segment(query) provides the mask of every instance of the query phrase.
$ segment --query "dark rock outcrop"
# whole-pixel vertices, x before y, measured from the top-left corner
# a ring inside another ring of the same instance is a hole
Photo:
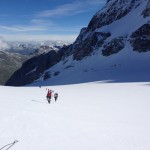
[[[133,50],[136,51],[141,52],[145,52],[150,51],[150,22],[146,24],[145,24],[138,29],[133,33],[132,32],[131,38],[131,42],[130,40],[132,47],[133,45]]]
[[[89,35],[90,36],[86,38],[81,40],[78,42],[73,45],[75,45],[74,47],[74,51],[73,58],[76,60],[80,60],[87,56],[88,56],[95,50],[102,46],[105,40],[110,36],[112,35],[108,32],[109,33],[99,32],[95,32],[91,35],[93,36]],[[82,38],[80,36],[79,38],[78,36],[77,41]],[[83,34],[80,35],[83,36]]]
[[[123,38],[118,38],[114,39],[110,42],[104,45],[104,47],[102,51],[102,55],[105,56],[109,56],[113,54],[117,53],[124,48],[124,43]]]
[[[101,32],[96,33],[98,34],[98,39],[99,39],[97,43],[96,44],[95,49],[97,49],[101,47],[103,46],[101,45],[103,45],[105,40],[112,35],[110,34],[112,33],[107,32],[109,33]]]
[[[44,80],[50,79],[48,78],[51,78],[51,76],[50,72],[45,72],[44,77],[43,76]]]
[[[87,56],[89,56],[94,49],[93,46],[94,48],[98,40],[97,34],[95,32],[93,35],[88,38],[87,38],[84,40],[83,40],[74,46],[74,51],[73,58],[76,60],[80,60]]]
[[[106,39],[110,36],[111,36],[111,33],[107,32],[109,33],[101,32],[93,32],[92,34],[92,32],[87,35],[87,28],[83,28],[80,33],[73,45],[71,50],[73,55],[74,60],[80,60],[87,56],[91,56],[89,55],[95,50],[102,46],[102,45]]]
[[[147,5],[143,12],[142,13],[142,14],[144,17],[145,18],[149,16],[150,16],[150,1],[148,1]]]

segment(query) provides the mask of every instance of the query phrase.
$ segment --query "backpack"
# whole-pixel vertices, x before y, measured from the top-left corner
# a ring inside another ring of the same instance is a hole
[[[58,97],[58,93],[56,93],[55,92],[54,97]]]

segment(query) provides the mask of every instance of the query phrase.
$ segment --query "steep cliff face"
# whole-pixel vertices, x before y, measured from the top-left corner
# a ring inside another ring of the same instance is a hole
[[[81,29],[81,31],[75,42],[71,45],[63,48],[51,57],[41,56],[37,59],[38,63],[34,63],[34,67],[27,70],[26,69],[27,65],[23,65],[21,69],[19,70],[20,74],[17,71],[5,85],[24,85],[32,82],[38,79],[43,80],[51,79],[56,77],[58,80],[61,75],[61,70],[60,66],[65,69],[63,70],[67,77],[68,67],[71,71],[75,67],[74,62],[83,62],[87,57],[90,61],[88,62],[92,68],[97,65],[96,69],[100,69],[106,71],[106,67],[100,65],[104,63],[103,60],[108,59],[113,56],[117,60],[127,57],[123,53],[130,53],[131,55],[136,51],[135,58],[133,57],[133,61],[137,61],[140,58],[138,54],[145,53],[150,51],[150,0],[108,0],[104,8],[96,13],[91,20],[86,28]],[[111,66],[122,66],[118,61],[117,65],[110,61],[113,65]],[[90,57],[95,58],[97,63],[93,63]],[[87,64],[86,65],[88,67],[83,69],[86,73],[89,68]],[[98,76],[96,76],[96,79],[105,79]],[[17,78],[21,77],[19,81],[14,80],[17,76]],[[73,73],[78,75],[78,69]],[[149,53],[144,56],[148,57]],[[30,63],[34,62],[33,58]],[[57,56],[61,53],[61,57]],[[26,70],[23,74],[22,70]],[[105,73],[104,77],[108,76]],[[113,75],[117,73],[112,72]],[[148,61],[147,57],[145,60]],[[55,68],[54,70],[50,68]],[[83,80],[87,77],[85,76]],[[35,70],[33,74],[33,70]],[[98,57],[95,56],[98,55]],[[143,57],[143,55],[140,56]],[[141,59],[144,60],[144,58]],[[71,79],[74,80],[74,78]]]
[[[102,28],[100,27],[111,24],[113,22],[122,18],[129,13],[134,9],[135,9],[143,2],[140,0],[109,0],[104,8],[98,12],[96,14],[92,19],[89,24],[88,27],[88,31],[94,31],[98,28]]]
[[[101,49],[102,53],[102,55],[107,56],[117,53],[122,50],[125,46],[127,40],[130,40],[133,47],[133,50],[142,52],[149,51],[150,51],[149,40],[150,36],[149,31],[149,27],[150,13],[150,4],[149,0],[108,0],[106,6],[101,10],[94,15],[88,26],[88,27],[83,29],[84,31],[81,30],[81,32],[79,36],[74,44],[73,51],[75,52],[74,54],[74,58],[75,60],[79,60],[86,56],[90,55],[92,52],[98,49]],[[143,34],[147,34],[145,32],[148,34],[144,36]],[[143,31],[144,33],[141,32]],[[136,38],[135,36],[136,33]],[[144,45],[146,46],[141,46]]]
[[[45,54],[46,53],[40,54],[42,55],[35,56],[32,58],[23,63],[22,67],[15,72],[5,84],[6,85],[13,85],[18,86],[25,85],[31,83],[39,78],[40,78],[41,74],[44,77],[47,75],[42,73],[47,69],[51,67],[57,63],[61,60],[64,54],[64,51],[69,47],[65,46],[60,50],[58,51],[52,50],[49,52]]]

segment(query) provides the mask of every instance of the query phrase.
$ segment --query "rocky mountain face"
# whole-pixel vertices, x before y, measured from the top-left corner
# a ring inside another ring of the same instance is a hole
[[[80,33],[75,42],[71,46],[64,47],[60,50],[56,52],[51,52],[45,55],[38,56],[38,58],[34,58],[24,63],[21,69],[16,72],[6,83],[6,85],[23,85],[31,83],[40,78],[44,80],[53,76],[45,70],[54,66],[58,63],[62,61],[67,60],[68,57],[72,57],[72,61],[80,61],[90,56],[92,56],[98,53],[102,59],[111,57],[124,51],[128,51],[130,48],[130,53],[136,52],[137,53],[145,53],[150,51],[150,0],[108,0],[104,8],[97,12],[93,17],[89,23],[87,27],[83,28]],[[28,67],[27,63],[30,61],[31,64],[35,64],[31,67]]]
[[[33,57],[38,57],[39,55],[48,53],[50,51],[57,51],[62,48],[62,45],[67,42],[59,41],[48,41],[40,43],[36,42],[36,43],[15,42],[11,42],[11,43],[4,41],[1,40],[0,45],[0,73],[1,71],[0,78],[0,85],[2,85],[11,77],[13,73],[21,67],[24,62]],[[29,66],[31,65],[29,64],[28,64]]]
[[[0,85],[4,85],[4,84],[11,76],[13,72],[14,72],[21,67],[22,63],[26,61],[28,58],[27,56],[18,54],[14,54],[3,51],[0,51]]]
[[[14,73],[12,77],[7,81],[5,85],[9,85],[11,83],[17,83],[14,85],[19,86],[31,83],[32,82],[39,78],[43,73],[45,70],[51,67],[60,61],[62,58],[66,49],[69,47],[67,46],[65,46],[58,51],[54,50],[52,50],[47,53],[44,53],[40,55],[37,55],[33,57],[25,62],[23,64],[21,68],[15,72]],[[43,77],[45,80],[50,77],[50,74],[46,73],[43,76]]]
[[[144,52],[145,51],[150,51],[150,32],[150,18],[149,20],[150,14],[150,6],[149,8],[150,3],[149,0],[108,0],[106,5],[103,9],[96,13],[90,22],[87,28],[82,29],[80,34],[75,43],[73,48],[74,54],[74,59],[79,60],[86,56],[84,55],[89,55],[94,51],[98,49],[101,49],[102,53],[102,55],[107,56],[117,53],[124,48],[127,40],[129,40],[133,47],[133,50],[138,51]],[[118,33],[117,29],[118,27],[118,30],[129,30],[124,33],[120,32],[117,36],[113,30],[115,29]],[[140,24],[138,28],[137,29],[136,24],[139,20],[144,22]],[[136,22],[131,24],[131,27],[127,28],[129,21]],[[115,25],[117,26],[112,25],[118,21],[119,23]],[[120,26],[123,26],[124,29],[120,29],[119,25]],[[126,24],[122,24],[123,21]],[[132,30],[129,28],[133,28]]]

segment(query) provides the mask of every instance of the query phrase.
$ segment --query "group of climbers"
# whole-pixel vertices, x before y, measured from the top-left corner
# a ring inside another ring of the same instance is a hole
[[[54,93],[54,91],[53,90],[49,90],[48,88],[47,97],[46,95],[48,103],[50,104],[52,96],[54,97],[56,103],[58,97],[58,93]]]

